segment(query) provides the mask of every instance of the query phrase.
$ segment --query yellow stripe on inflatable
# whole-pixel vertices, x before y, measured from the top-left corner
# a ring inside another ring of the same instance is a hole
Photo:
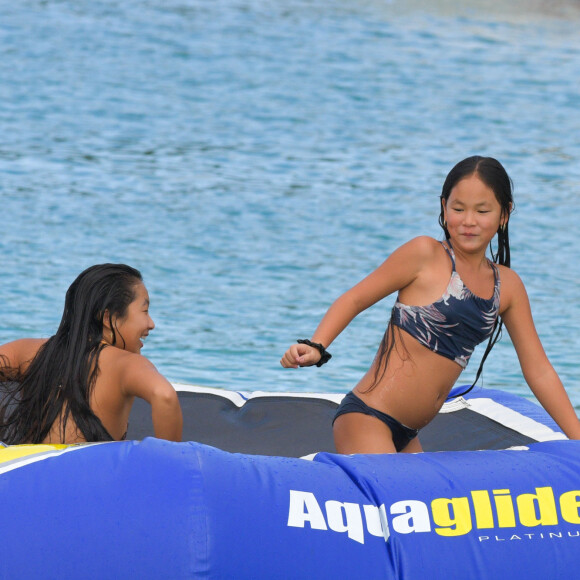
[[[0,474],[49,458],[58,456],[71,451],[94,445],[100,443],[81,443],[79,444],[35,444],[8,446],[4,447],[0,444]]]
[[[61,444],[40,444],[34,445],[17,445],[4,448],[0,448],[0,464],[30,456],[40,454],[46,454],[48,451],[51,455],[56,450],[62,450],[70,446],[69,445]]]

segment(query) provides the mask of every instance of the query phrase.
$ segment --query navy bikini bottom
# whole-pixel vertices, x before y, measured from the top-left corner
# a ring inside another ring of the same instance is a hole
[[[417,436],[419,431],[406,426],[391,416],[369,406],[351,391],[344,398],[337,409],[333,422],[341,415],[349,413],[360,413],[375,417],[385,423],[392,433],[393,441],[396,451],[398,452],[405,448],[411,440]]]

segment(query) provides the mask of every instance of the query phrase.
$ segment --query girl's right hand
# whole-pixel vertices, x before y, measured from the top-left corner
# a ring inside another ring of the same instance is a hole
[[[280,361],[280,364],[285,368],[294,368],[312,366],[319,362],[321,358],[321,354],[316,348],[303,344],[293,344],[286,352]]]

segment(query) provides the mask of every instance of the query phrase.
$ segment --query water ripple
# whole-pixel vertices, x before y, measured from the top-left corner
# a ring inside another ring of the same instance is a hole
[[[405,1],[285,0],[269,5],[253,0],[182,1],[174,0],[84,0],[49,2],[28,0],[0,6],[0,186],[5,227],[0,242],[5,267],[0,303],[0,340],[53,333],[59,319],[65,290],[80,270],[96,262],[123,261],[142,269],[148,284],[157,325],[145,352],[170,379],[244,389],[347,391],[367,368],[386,325],[392,297],[361,315],[333,344],[334,359],[326,368],[284,372],[277,361],[290,342],[310,334],[331,301],[376,266],[397,246],[417,234],[437,235],[438,195],[446,172],[457,160],[476,152],[500,157],[515,181],[517,209],[511,223],[514,267],[527,284],[539,333],[576,406],[580,408],[577,362],[580,309],[576,295],[580,274],[576,223],[580,202],[579,88],[580,52],[578,2]],[[506,335],[486,364],[484,384],[527,394],[514,350]]]

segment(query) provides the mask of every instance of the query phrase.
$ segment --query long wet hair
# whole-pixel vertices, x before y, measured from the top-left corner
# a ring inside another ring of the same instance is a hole
[[[114,440],[90,407],[90,399],[98,374],[100,354],[105,345],[102,341],[105,320],[112,333],[111,343],[124,348],[124,339],[116,329],[112,319],[123,319],[127,313],[128,306],[136,297],[135,287],[143,280],[138,270],[122,264],[103,264],[93,266],[82,272],[67,290],[63,315],[57,332],[43,344],[24,373],[6,367],[7,360],[1,361],[0,377],[3,381],[0,387],[0,440],[7,444],[40,443],[47,437],[55,421],[60,420],[60,439],[64,442],[67,422],[71,417],[87,442]]]
[[[461,161],[451,169],[445,180],[440,198],[441,202],[441,212],[439,218],[439,223],[444,232],[446,241],[450,239],[444,216],[444,209],[453,189],[461,180],[475,175],[493,191],[501,209],[501,219],[504,223],[499,226],[497,233],[497,248],[495,252],[490,240],[490,252],[494,263],[510,267],[509,220],[510,214],[514,207],[513,196],[513,183],[503,166],[495,159],[490,157],[472,156]],[[374,380],[368,390],[374,389],[385,374],[389,358],[395,345],[395,329],[400,330],[393,322],[393,313],[378,350]],[[454,397],[463,396],[473,389],[481,375],[484,363],[493,347],[501,336],[503,324],[499,315],[494,324],[493,328],[474,381],[468,389]]]

